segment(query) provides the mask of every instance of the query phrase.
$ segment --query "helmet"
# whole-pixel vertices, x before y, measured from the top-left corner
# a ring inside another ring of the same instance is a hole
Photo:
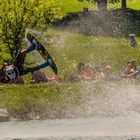
[[[15,68],[13,67],[15,66],[10,65],[12,66],[6,66],[6,73],[11,79],[15,79],[17,77],[17,73]]]

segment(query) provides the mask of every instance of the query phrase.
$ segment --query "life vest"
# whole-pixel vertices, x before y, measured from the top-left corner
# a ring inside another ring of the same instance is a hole
[[[15,79],[19,76],[19,72],[17,68],[12,65],[8,66],[6,66],[6,73],[10,78],[11,79]]]

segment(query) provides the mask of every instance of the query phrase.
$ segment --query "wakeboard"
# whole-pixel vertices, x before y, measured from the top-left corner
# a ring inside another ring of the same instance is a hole
[[[39,53],[44,59],[46,61],[47,59],[50,63],[51,62],[49,66],[50,66],[54,73],[57,74],[58,72],[57,66],[56,65],[54,61],[49,53],[45,48],[36,38],[36,37],[29,32],[27,34],[27,38],[30,42],[34,41],[36,43],[37,47],[36,49]]]

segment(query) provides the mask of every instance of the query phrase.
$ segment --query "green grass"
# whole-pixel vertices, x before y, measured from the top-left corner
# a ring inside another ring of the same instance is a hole
[[[46,103],[44,102],[54,103],[59,101],[59,99],[61,100],[62,95],[65,99],[66,101],[66,97],[67,99],[69,95],[67,95],[68,93],[71,94],[77,94],[71,89],[74,89],[74,91],[78,91],[79,90],[81,86],[80,84],[74,85],[74,84],[72,85],[68,83],[63,83],[65,84],[33,84],[27,84],[20,86],[22,85],[6,85],[0,86],[0,98],[1,102],[0,103],[0,107],[4,107],[18,109],[22,107],[24,107],[26,100],[28,104],[29,103],[31,103],[33,105],[38,104],[42,102]]]
[[[32,106],[36,105],[44,99],[45,102],[50,101],[50,102],[54,102],[58,95],[59,97],[60,95],[59,90],[59,86],[53,85],[33,85],[27,84],[29,85],[21,85],[23,86],[15,85],[10,85],[0,86],[1,92],[0,96],[1,100],[0,107],[4,108],[2,107],[17,109],[23,108],[28,104],[32,104]],[[26,105],[24,104],[27,103]],[[55,94],[56,93],[58,94]]]
[[[49,104],[60,104],[61,102],[69,100],[70,102],[73,101],[72,96],[77,100],[82,94],[82,90],[83,84],[72,84],[67,81],[69,77],[75,73],[77,65],[81,61],[86,63],[95,64],[100,64],[104,61],[107,61],[113,68],[113,74],[119,76],[120,72],[124,67],[129,59],[133,59],[135,58],[139,60],[140,49],[140,44],[138,44],[138,47],[132,48],[129,44],[128,39],[122,38],[103,37],[89,36],[62,31],[57,31],[53,29],[49,29],[46,33],[48,35],[53,36],[55,43],[49,47],[49,51],[55,60],[56,64],[58,65],[59,73],[63,79],[63,83],[59,85],[51,84],[39,84],[35,85],[29,84],[29,80],[31,79],[31,75],[27,75],[23,78],[27,81],[24,85],[0,85],[0,108],[8,108],[16,110],[25,110],[28,108],[33,108]],[[48,67],[46,68],[45,71],[48,76],[53,74]],[[137,38],[137,41],[140,42],[140,38]],[[140,65],[139,61],[137,61],[137,65]],[[92,84],[95,85],[94,81]],[[43,40],[40,41],[43,42]]]
[[[94,5],[94,4],[90,2],[86,2],[86,1],[82,3],[82,2],[77,1],[79,0],[60,0],[58,6],[59,4],[59,6],[61,10],[62,16],[66,15],[67,13],[80,11],[84,8],[82,7],[87,7],[92,10],[97,10],[97,5]],[[130,8],[138,10],[140,9],[140,1],[138,0],[127,0],[127,7]],[[121,3],[111,4],[110,2],[108,5],[108,9],[114,9],[119,8],[121,7]]]
[[[56,62],[58,64],[59,70],[60,73],[65,81],[71,75],[75,72],[77,64],[82,61],[83,62],[93,64],[100,64],[104,61],[106,61],[113,66],[114,75],[115,74],[119,74],[123,67],[129,59],[135,59],[133,58],[139,59],[140,49],[139,47],[132,48],[129,44],[129,40],[126,38],[121,38],[103,37],[89,36],[67,32],[57,32],[55,31],[54,35],[55,33],[61,42],[60,44],[58,43],[54,44],[51,48],[55,51],[52,52]],[[49,35],[49,32],[53,32],[52,28],[48,33]],[[140,38],[137,38],[138,43],[140,40]],[[51,53],[51,49],[50,48],[50,51]],[[140,44],[137,45],[140,46]]]
[[[127,0],[128,2],[128,8],[130,8],[140,10],[140,1],[138,0]]]
[[[38,116],[42,119],[47,119],[58,118],[64,113],[60,113],[66,110],[61,110],[62,108],[66,108],[66,106],[73,107],[71,106],[75,107],[81,103],[82,93],[81,94],[82,89],[82,85],[80,84],[74,84],[72,85],[68,83],[65,83],[60,85],[50,84],[52,85],[45,84],[29,85],[31,84],[19,86],[21,85],[8,85],[0,86],[0,100],[1,100],[0,104],[0,108],[6,108],[10,111],[10,115],[15,118],[20,119],[33,119],[32,115]],[[51,115],[54,111],[55,115]],[[33,114],[30,116],[28,115]],[[64,116],[65,115],[61,116],[64,117]],[[44,114],[43,116],[41,115]],[[45,115],[48,114],[47,116]]]
[[[67,14],[68,13],[73,12],[77,12],[82,10],[84,6],[85,7],[89,7],[91,9],[96,9],[96,6],[92,4],[87,2],[82,2],[84,3],[77,1],[79,0],[60,0],[59,3],[58,7],[59,5],[61,10],[62,16],[63,16]]]
[[[78,63],[82,61],[83,62],[93,64],[100,64],[104,61],[107,61],[113,68],[113,74],[118,76],[128,60],[136,58],[138,63],[136,65],[140,65],[139,59],[140,55],[140,43],[138,43],[138,47],[133,48],[129,46],[129,42],[127,38],[100,37],[92,36],[88,36],[65,31],[58,31],[51,28],[47,30],[46,35],[52,36],[54,40],[54,44],[50,45],[48,49],[50,53],[53,57],[58,67],[60,76],[62,77],[63,83],[59,85],[51,84],[39,84],[35,85],[29,84],[31,77],[29,74],[23,77],[26,81],[25,85],[0,85],[0,108],[7,108],[11,110],[22,112],[27,111],[31,111],[36,108],[40,108],[44,106],[58,106],[62,104],[66,105],[67,104],[80,104],[80,100],[83,94],[87,94],[83,89],[83,83],[73,84],[67,82],[68,78],[75,73]],[[82,10],[83,6],[88,7],[91,9],[97,9],[97,6],[86,2],[84,3],[77,2],[77,0],[61,0],[60,5],[61,11],[63,16],[70,12],[74,12]],[[140,6],[140,0],[135,0],[135,3],[130,3],[130,0],[128,2],[128,7],[135,9],[140,9],[139,4]],[[100,86],[93,81],[90,88],[93,88],[96,94],[99,94]],[[52,76],[53,74],[49,68],[47,68],[44,70],[48,76]],[[109,4],[109,8],[120,8],[120,4],[116,5]],[[137,37],[137,41],[140,42],[140,37]],[[32,54],[27,57],[33,58]],[[40,40],[45,44],[44,39]],[[94,85],[96,86],[94,89]]]

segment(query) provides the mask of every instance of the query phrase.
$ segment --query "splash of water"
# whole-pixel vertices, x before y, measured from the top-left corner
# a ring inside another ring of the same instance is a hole
[[[123,81],[118,83],[114,82],[111,82],[103,84],[99,92],[99,89],[98,92],[95,90],[94,91],[95,87],[94,85],[89,83],[85,85],[84,84],[84,88],[85,96],[83,96],[83,100],[84,102],[78,112],[79,113],[81,112],[83,116],[98,117],[113,117],[126,116],[124,117],[131,115],[140,115],[140,89],[139,85],[137,85],[127,82],[123,82]],[[82,107],[82,111],[81,109]]]
[[[27,139],[25,138],[32,139],[48,139],[53,140],[57,139],[70,140],[76,139],[85,140],[87,139],[92,140],[130,140],[132,139],[139,140],[140,136],[140,114],[139,116],[140,110],[140,88],[138,84],[124,81],[120,82],[104,82],[99,85],[96,83],[83,82],[83,95],[82,99],[84,103],[75,108],[68,106],[70,105],[65,106],[65,110],[60,110],[65,112],[67,116],[71,115],[71,117],[75,117],[75,119],[58,119],[42,121],[18,122],[1,123],[0,128],[0,138],[4,139],[5,138],[20,138]],[[98,93],[97,90],[97,85],[98,87]]]

